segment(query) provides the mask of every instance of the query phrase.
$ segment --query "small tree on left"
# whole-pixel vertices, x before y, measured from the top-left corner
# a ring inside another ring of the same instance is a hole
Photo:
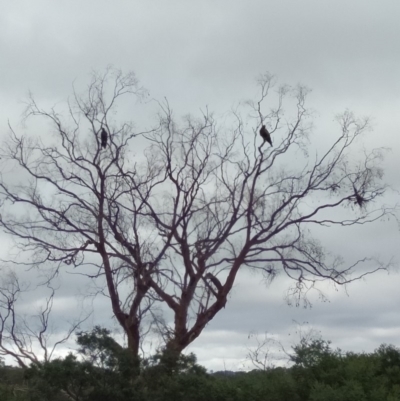
[[[42,110],[31,95],[26,110],[26,121],[32,117],[40,117],[51,123],[54,136],[27,137],[19,136],[10,125],[10,136],[2,148],[2,159],[5,163],[0,183],[1,209],[0,224],[4,231],[16,239],[16,247],[24,256],[20,263],[25,264],[29,257],[29,265],[43,268],[46,264],[54,269],[53,276],[64,266],[73,267],[75,273],[83,274],[93,280],[104,280],[107,294],[110,298],[113,313],[127,335],[128,347],[136,356],[140,353],[141,325],[153,302],[148,296],[149,286],[143,273],[162,256],[162,251],[154,255],[150,240],[145,234],[146,216],[141,214],[141,205],[131,201],[136,166],[127,150],[128,145],[143,133],[134,130],[133,124],[125,122],[117,126],[114,117],[115,108],[120,98],[130,95],[139,100],[146,95],[133,73],[124,74],[109,67],[103,75],[93,73],[91,81],[84,96],[78,95],[75,89],[73,98],[68,104],[68,118],[64,119],[54,108],[49,111]],[[135,206],[134,221],[128,220],[125,205]],[[148,182],[157,171],[149,169],[147,174]],[[14,168],[18,168],[20,176],[9,174]],[[142,185],[148,185],[145,178]]]
[[[58,328],[58,336],[53,332],[52,317],[51,315],[55,293],[55,289],[48,285],[49,294],[37,312],[31,315],[22,314],[18,309],[18,306],[21,295],[28,292],[28,287],[21,282],[15,272],[11,271],[6,272],[1,271],[2,277],[0,283],[0,359],[7,356],[13,358],[21,368],[27,368],[30,364],[37,365],[43,362],[49,362],[54,356],[55,351],[57,347],[67,342],[78,327],[87,317],[79,318],[68,324],[67,329]]]

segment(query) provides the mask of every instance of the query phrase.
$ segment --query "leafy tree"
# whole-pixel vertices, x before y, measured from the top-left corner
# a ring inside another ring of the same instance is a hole
[[[133,73],[126,74],[108,69],[104,75],[94,74],[85,96],[76,94],[68,105],[67,117],[54,109],[43,110],[32,97],[27,107],[26,118],[42,118],[51,123],[53,135],[37,138],[20,136],[10,126],[11,136],[1,149],[1,160],[12,169],[12,177],[4,173],[0,180],[1,215],[0,226],[15,239],[18,247],[29,254],[33,265],[51,264],[57,270],[69,266],[104,287],[109,297],[114,315],[126,334],[129,350],[137,359],[143,335],[150,330],[146,324],[154,325],[163,339],[168,357],[178,359],[180,353],[199,336],[206,326],[226,304],[240,268],[258,269],[269,280],[282,271],[295,283],[289,293],[299,303],[305,294],[321,280],[330,280],[337,284],[343,284],[388,266],[368,257],[346,266],[341,258],[330,254],[312,232],[315,227],[345,227],[370,223],[390,214],[391,210],[377,203],[386,190],[379,164],[383,153],[378,148],[359,156],[353,151],[369,128],[369,119],[358,119],[348,111],[338,117],[339,131],[330,144],[314,155],[312,142],[308,138],[311,131],[311,112],[306,108],[307,88],[301,87],[276,86],[276,79],[267,73],[259,78],[259,98],[246,103],[245,115],[239,110],[233,111],[233,121],[223,128],[208,110],[199,118],[188,116],[178,123],[168,103],[160,104],[160,112],[152,128],[140,130],[132,123],[119,123],[115,116],[117,101],[128,94],[141,99],[145,94]],[[274,146],[267,146],[257,132],[266,124]],[[172,312],[174,321],[168,322],[157,311],[160,302]],[[144,156],[135,155],[132,151],[141,149]]]
[[[46,395],[50,399],[59,393],[66,394],[74,400],[96,400],[101,401],[130,399],[136,391],[132,378],[138,362],[132,359],[132,353],[118,344],[111,336],[107,329],[96,327],[91,332],[78,332],[77,337],[77,342],[80,347],[78,351],[79,359],[76,355],[70,354],[64,358],[33,365],[27,374],[41,395]]]
[[[396,347],[383,345],[371,354],[362,353],[358,354],[350,352],[343,354],[338,350],[331,350],[330,342],[322,339],[313,338],[308,340],[304,339],[294,347],[294,354],[291,360],[296,363],[291,369],[293,377],[296,383],[298,393],[303,400],[325,401],[344,400],[351,401],[356,400],[375,401],[397,399],[400,376],[400,352]]]
[[[64,358],[34,365],[27,371],[27,376],[31,381],[33,390],[42,397],[50,400],[57,396],[67,395],[75,400],[98,400],[96,401],[143,399],[178,400],[176,393],[180,393],[183,400],[192,391],[198,390],[207,379],[206,370],[197,364],[194,354],[180,356],[176,365],[177,369],[173,371],[170,370],[161,353],[143,362],[143,369],[140,376],[132,372],[137,368],[136,361],[132,359],[132,354],[129,350],[122,347],[112,338],[108,330],[100,327],[96,327],[89,332],[81,332],[77,334],[78,353],[83,360],[72,354]]]
[[[394,390],[393,391],[398,394],[400,393],[400,349],[392,345],[382,344],[375,352],[376,357],[378,366],[377,370],[379,374],[385,377],[389,384]]]
[[[77,360],[76,356],[70,354],[63,359],[55,359],[49,362],[44,362],[40,364],[34,364],[26,372],[26,377],[29,381],[33,400],[53,400],[58,399],[63,400],[67,399],[80,400],[84,400],[86,396],[97,382],[95,376],[95,371],[90,363],[83,363]]]
[[[300,343],[294,346],[293,349],[294,353],[290,356],[290,360],[297,366],[300,366],[306,368],[312,368],[318,365],[322,362],[324,358],[332,355],[333,353],[330,346],[330,342],[324,340],[320,338],[314,338],[310,339],[306,338],[301,338]],[[339,351],[335,351],[335,355],[339,355]]]
[[[114,368],[117,364],[117,356],[123,350],[122,346],[115,341],[115,339],[110,336],[111,332],[107,329],[103,328],[99,326],[95,326],[95,328],[89,332],[77,332],[77,343],[80,347],[78,352],[87,358],[93,365],[104,368]]]
[[[400,368],[399,351],[396,347],[384,344],[371,354],[350,352],[343,354],[336,350],[331,349],[329,341],[312,339],[308,340],[308,350],[305,342],[294,347],[297,363],[289,368],[273,368],[243,372],[233,372],[229,375],[210,375],[198,364],[194,355],[180,356],[173,372],[165,362],[163,352],[142,361],[142,369],[139,375],[133,378],[122,368],[126,363],[123,348],[117,345],[107,330],[97,327],[91,331],[79,334],[78,339],[80,346],[79,354],[84,359],[72,354],[65,357],[40,364],[33,364],[29,369],[4,366],[0,368],[0,394],[5,401],[64,401],[68,400],[83,401],[129,401],[134,400],[151,401],[242,401],[246,400],[261,401],[267,400],[272,401],[334,401],[338,400],[351,401],[355,400],[368,401],[394,401],[399,399],[400,390],[399,375],[395,375],[395,368]]]

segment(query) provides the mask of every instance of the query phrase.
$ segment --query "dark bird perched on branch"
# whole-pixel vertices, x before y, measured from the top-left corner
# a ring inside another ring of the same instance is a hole
[[[259,132],[260,132],[261,137],[264,139],[264,143],[266,140],[272,147],[272,143],[270,134],[265,126],[266,125],[262,125],[262,127]]]
[[[106,149],[108,135],[105,129],[103,128],[102,127],[101,134],[101,144],[102,148]]]

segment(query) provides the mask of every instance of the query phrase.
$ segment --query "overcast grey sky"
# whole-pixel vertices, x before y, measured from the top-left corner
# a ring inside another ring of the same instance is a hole
[[[258,74],[268,71],[277,75],[280,81],[295,85],[300,82],[313,89],[308,105],[317,111],[315,122],[315,135],[331,138],[340,133],[331,124],[334,116],[348,108],[360,115],[373,116],[374,132],[369,138],[370,143],[391,148],[385,163],[387,181],[399,190],[400,64],[400,2],[396,0],[367,1],[363,0],[205,0],[199,1],[177,0],[138,1],[132,0],[69,0],[64,2],[47,0],[0,1],[0,131],[2,138],[8,133],[7,121],[18,127],[23,109],[21,102],[31,90],[41,104],[50,105],[64,101],[71,93],[73,80],[85,84],[92,69],[103,70],[109,63],[125,71],[133,70],[153,98],[161,99],[165,96],[178,114],[195,113],[206,106],[220,114],[239,101],[254,96],[256,92],[255,79]],[[250,343],[247,338],[250,331],[268,332],[276,335],[287,344],[288,334],[293,332],[293,320],[300,322],[306,321],[336,346],[346,350],[371,351],[385,341],[400,346],[400,275],[381,273],[347,287],[347,292],[327,286],[323,288],[330,302],[322,303],[316,299],[311,309],[288,307],[283,298],[289,283],[282,276],[266,289],[260,277],[243,273],[237,283],[226,308],[211,323],[203,334],[190,348],[198,355],[200,363],[211,369],[240,369]],[[350,230],[344,235],[330,234],[333,251],[342,253],[345,257],[368,252],[399,258],[400,237],[397,224],[393,221],[373,227]],[[76,308],[71,300],[75,277],[63,278],[65,287],[55,309],[59,316],[68,317]],[[104,299],[91,319],[93,324],[106,321],[111,315],[104,317]],[[355,246],[347,249],[350,242]]]

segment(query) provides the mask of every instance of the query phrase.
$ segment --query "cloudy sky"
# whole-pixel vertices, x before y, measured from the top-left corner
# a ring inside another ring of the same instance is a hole
[[[43,104],[50,105],[65,101],[71,93],[73,81],[85,84],[92,69],[101,71],[110,64],[125,71],[133,70],[152,97],[161,100],[166,96],[177,114],[195,113],[206,106],[220,114],[238,102],[256,94],[255,77],[267,71],[276,74],[281,82],[292,84],[302,83],[313,89],[308,103],[316,112],[315,135],[332,138],[339,134],[331,124],[335,115],[347,109],[373,118],[374,130],[368,141],[391,149],[385,161],[386,181],[400,190],[399,166],[400,96],[400,3],[396,0],[367,1],[363,0],[204,0],[200,1],[176,0],[70,0],[66,1],[34,0],[0,1],[0,135],[6,136],[8,120],[18,128],[28,90]],[[295,342],[296,323],[308,322],[336,347],[356,351],[371,351],[384,342],[400,346],[400,276],[394,272],[377,274],[347,287],[347,291],[327,285],[322,288],[330,302],[321,302],[316,295],[311,309],[288,307],[284,298],[289,282],[281,276],[267,288],[259,276],[242,272],[226,308],[209,325],[203,334],[190,348],[209,369],[241,369],[245,360],[247,348],[255,344],[247,335],[253,331],[271,333],[288,347]],[[331,236],[332,250],[348,258],[355,252],[400,258],[400,238],[396,221],[391,221]],[[59,319],[71,316],[76,308],[73,295],[76,277],[67,276],[55,306]],[[98,302],[90,324],[104,323],[109,317],[104,313],[107,301]]]

